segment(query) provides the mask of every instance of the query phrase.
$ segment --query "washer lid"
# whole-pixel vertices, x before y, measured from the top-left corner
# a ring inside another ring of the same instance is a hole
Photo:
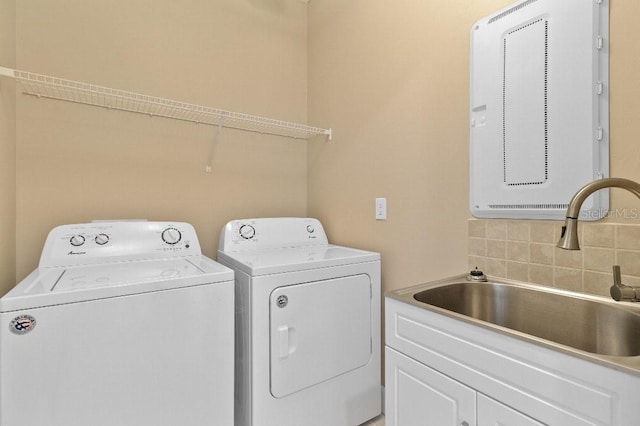
[[[233,271],[203,256],[195,257],[140,261],[118,262],[107,264],[80,266],[67,268],[61,267],[38,268],[0,300],[0,312],[11,311],[120,296],[137,294],[233,280]]]
[[[366,262],[379,261],[380,257],[379,253],[332,245],[323,246],[297,247],[263,250],[228,252],[218,251],[218,260],[252,276],[256,276],[306,270]]]

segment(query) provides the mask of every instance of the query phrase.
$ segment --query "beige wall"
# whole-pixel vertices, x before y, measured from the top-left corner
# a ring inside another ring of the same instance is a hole
[[[213,256],[220,227],[229,219],[242,216],[309,215],[323,220],[332,241],[379,251],[383,254],[383,283],[385,291],[456,273],[467,268],[468,168],[467,152],[468,60],[469,29],[475,20],[511,3],[507,0],[466,1],[404,0],[391,3],[380,0],[312,0],[308,6],[293,0],[236,0],[173,2],[93,2],[65,0],[62,8],[40,0],[2,2],[0,54],[12,56],[11,8],[17,7],[17,68],[232,110],[300,122],[307,122],[334,129],[335,139],[327,144],[322,138],[307,143],[225,129],[216,151],[213,174],[202,172],[214,133],[212,128],[44,100],[17,95],[17,183],[12,190],[13,152],[11,119],[0,122],[2,171],[0,223],[9,243],[1,248],[2,284],[8,286],[16,263],[18,281],[35,266],[47,231],[55,225],[104,218],[181,219],[196,224],[206,254]],[[635,121],[640,108],[640,81],[637,77],[640,31],[636,25],[640,4],[634,0],[611,0],[611,174],[640,180],[640,151],[636,147]],[[639,207],[636,200],[620,191],[612,191],[612,208]],[[388,198],[388,221],[374,220],[374,197]],[[3,115],[11,114],[11,99],[2,80]],[[17,236],[15,257],[12,242],[14,229]],[[10,206],[16,190],[17,208]]]
[[[383,286],[386,291],[465,271],[467,266],[468,247],[468,151],[469,29],[474,21],[512,3],[506,0],[467,1],[405,0],[391,4],[383,0],[324,0],[311,3],[309,11],[309,120],[333,126],[335,137],[332,143],[311,142],[309,146],[308,210],[327,224],[330,238],[338,242],[380,251],[383,259]],[[611,175],[640,180],[640,153],[635,123],[640,112],[640,80],[637,76],[640,56],[640,30],[637,25],[640,3],[634,0],[610,0],[610,79]],[[621,190],[612,192],[612,208],[640,208],[640,202]],[[388,221],[381,222],[374,219],[374,197],[388,198]],[[621,217],[607,221],[629,222]]]
[[[15,284],[15,246],[16,200],[15,185],[16,181],[15,156],[16,145],[15,138],[15,84],[10,80],[0,79],[0,234],[2,238],[0,245],[0,296],[8,290]],[[15,0],[0,0],[0,66],[11,67],[15,66]]]
[[[640,181],[640,150],[638,146],[640,140],[636,126],[640,112],[640,80],[638,76],[638,69],[640,65],[640,28],[637,24],[637,19],[640,14],[640,2],[633,0],[611,0],[610,11],[610,167],[610,175]],[[638,201],[631,195],[621,190],[613,190],[611,194],[612,202],[612,208],[640,208]]]
[[[481,1],[453,0],[445,2],[433,0],[403,0],[391,3],[384,0],[324,0],[309,3],[309,117],[311,122],[328,123],[333,127],[335,139],[327,144],[317,141],[310,143],[308,156],[309,214],[318,217],[327,225],[330,239],[339,243],[381,251],[383,284],[385,291],[463,272],[467,267],[468,170],[468,131],[469,31],[474,21],[510,3],[506,0]],[[387,197],[388,220],[375,221],[373,200],[377,197]]]
[[[306,215],[306,143],[297,140],[226,129],[215,149],[213,173],[203,172],[216,130],[212,127],[17,95],[17,281],[36,267],[47,232],[56,225],[102,219],[141,218],[152,220],[180,220],[194,223],[206,255],[214,257],[220,228],[230,219],[255,216]],[[43,0],[17,1],[17,68],[25,70],[239,112],[302,123],[307,121],[306,5],[296,1],[266,0],[191,0],[184,2],[63,0],[55,5]]]

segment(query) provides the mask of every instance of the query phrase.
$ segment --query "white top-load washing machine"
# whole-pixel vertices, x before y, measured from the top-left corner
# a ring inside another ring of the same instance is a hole
[[[0,426],[229,426],[233,424],[234,300],[233,271],[202,255],[195,229],[185,222],[107,222],[59,226],[51,231],[45,243],[39,267],[0,300]]]
[[[261,219],[234,220],[226,225],[221,233],[217,261],[235,270],[236,290],[236,426],[355,426],[377,416],[381,411],[380,352],[380,254],[328,244],[327,237],[319,220],[303,218],[266,218]]]

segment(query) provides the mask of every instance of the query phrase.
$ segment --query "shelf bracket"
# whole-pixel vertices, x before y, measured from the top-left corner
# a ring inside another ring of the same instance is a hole
[[[205,168],[205,172],[210,173],[212,172],[212,167],[215,148],[217,146],[222,129],[226,116],[222,115],[220,118],[218,123],[213,141],[211,147],[206,167]]]

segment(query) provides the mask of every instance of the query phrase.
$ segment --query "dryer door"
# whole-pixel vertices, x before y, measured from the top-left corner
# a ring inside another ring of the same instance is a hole
[[[274,289],[270,297],[270,371],[271,393],[275,398],[283,397],[316,384],[330,379],[367,364],[371,356],[371,283],[368,275],[362,274],[352,276],[281,287]]]

